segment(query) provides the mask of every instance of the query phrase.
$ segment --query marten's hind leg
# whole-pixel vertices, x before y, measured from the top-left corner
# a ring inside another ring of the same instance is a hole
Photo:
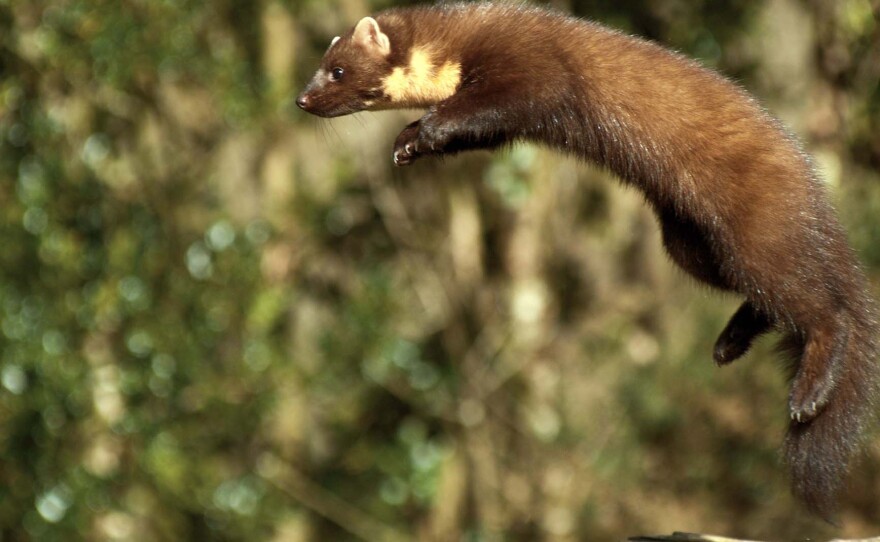
[[[714,360],[719,366],[728,364],[745,354],[750,347],[754,339],[771,328],[771,321],[749,301],[745,301],[730,320],[716,341],[713,353]]]
[[[805,340],[800,360],[792,384],[789,401],[790,413],[792,419],[798,422],[806,422],[814,418],[828,402],[842,367],[849,337],[849,324],[844,312],[825,314],[822,320],[814,320],[805,333]]]
[[[836,261],[846,259],[848,254],[835,252],[846,242],[834,238],[841,233],[831,230],[824,233],[822,238],[813,230],[777,231],[777,235],[767,235],[766,231],[774,231],[770,222],[765,230],[752,231],[750,236],[739,241],[749,249],[733,253],[731,257],[736,263],[740,276],[748,277],[750,290],[777,313],[782,330],[794,336],[789,342],[800,347],[799,357],[791,386],[789,405],[791,418],[797,422],[808,422],[817,416],[830,401],[846,360],[847,346],[854,324],[850,300],[859,294],[857,288],[839,268],[844,265]],[[816,250],[817,245],[823,247],[823,251]]]
[[[669,210],[663,210],[658,213],[660,221],[664,246],[672,259],[686,272],[701,281],[723,290],[733,290],[732,286],[722,276],[719,263],[704,234],[694,222]],[[773,322],[750,302],[745,300],[721,333],[714,347],[713,358],[718,365],[725,365],[744,355],[750,347],[754,339],[771,328]]]

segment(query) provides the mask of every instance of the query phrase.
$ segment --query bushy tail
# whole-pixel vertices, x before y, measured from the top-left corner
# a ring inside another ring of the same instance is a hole
[[[846,479],[852,460],[861,446],[869,427],[876,418],[876,401],[878,389],[878,348],[877,325],[871,309],[867,309],[851,321],[850,332],[845,359],[829,402],[816,418],[807,423],[791,422],[784,444],[784,456],[790,470],[793,493],[812,511],[833,524],[837,507],[837,497]],[[790,337],[785,340],[784,348],[799,359],[803,349],[802,342]]]

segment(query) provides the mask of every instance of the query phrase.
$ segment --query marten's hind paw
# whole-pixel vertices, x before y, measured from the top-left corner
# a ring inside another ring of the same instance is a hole
[[[754,307],[751,302],[745,301],[733,316],[719,336],[714,346],[713,357],[716,364],[722,366],[730,363],[745,354],[749,349],[755,338],[764,333],[770,328],[770,320]]]
[[[821,412],[828,403],[833,387],[833,382],[827,378],[815,378],[809,379],[799,372],[793,382],[789,402],[791,420],[801,423],[809,422]]]
[[[742,356],[747,352],[751,345],[751,341],[736,340],[735,338],[722,334],[718,339],[713,350],[713,358],[716,364],[720,366],[726,365]]]
[[[808,331],[809,338],[805,345],[798,368],[792,383],[789,401],[791,419],[802,424],[808,422],[821,413],[828,403],[834,390],[838,375],[842,369],[843,357],[848,340],[849,329],[834,319],[827,321],[825,327],[816,327]]]

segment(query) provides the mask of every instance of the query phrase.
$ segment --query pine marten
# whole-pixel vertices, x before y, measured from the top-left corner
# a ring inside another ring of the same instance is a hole
[[[586,21],[532,6],[471,3],[393,9],[360,20],[354,28],[332,41],[315,76],[297,99],[298,106],[315,116],[334,117],[364,110],[425,108],[424,116],[404,128],[393,145],[393,162],[402,167],[424,156],[438,156],[474,149],[493,149],[518,140],[538,142],[605,167],[643,192],[658,217],[663,243],[671,259],[689,274],[712,286],[740,294],[746,298],[717,339],[712,357],[723,366],[745,354],[755,338],[773,328],[781,332],[793,362],[789,409],[791,423],[783,446],[795,493],[810,509],[830,521],[849,465],[873,416],[878,386],[878,320],[867,282],[810,160],[793,137],[746,92],[718,74],[656,44]]]

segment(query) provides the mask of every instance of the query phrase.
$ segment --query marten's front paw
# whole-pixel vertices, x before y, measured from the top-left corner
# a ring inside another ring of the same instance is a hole
[[[394,144],[393,157],[393,161],[396,166],[403,166],[411,164],[414,160],[420,156],[417,145],[419,134],[419,122],[417,121],[407,126],[398,136]]]
[[[429,113],[423,118],[408,125],[398,136],[394,145],[393,158],[395,165],[400,166],[409,165],[416,159],[425,155],[440,155],[445,152],[452,137],[452,132],[450,126],[443,124],[438,125]]]

